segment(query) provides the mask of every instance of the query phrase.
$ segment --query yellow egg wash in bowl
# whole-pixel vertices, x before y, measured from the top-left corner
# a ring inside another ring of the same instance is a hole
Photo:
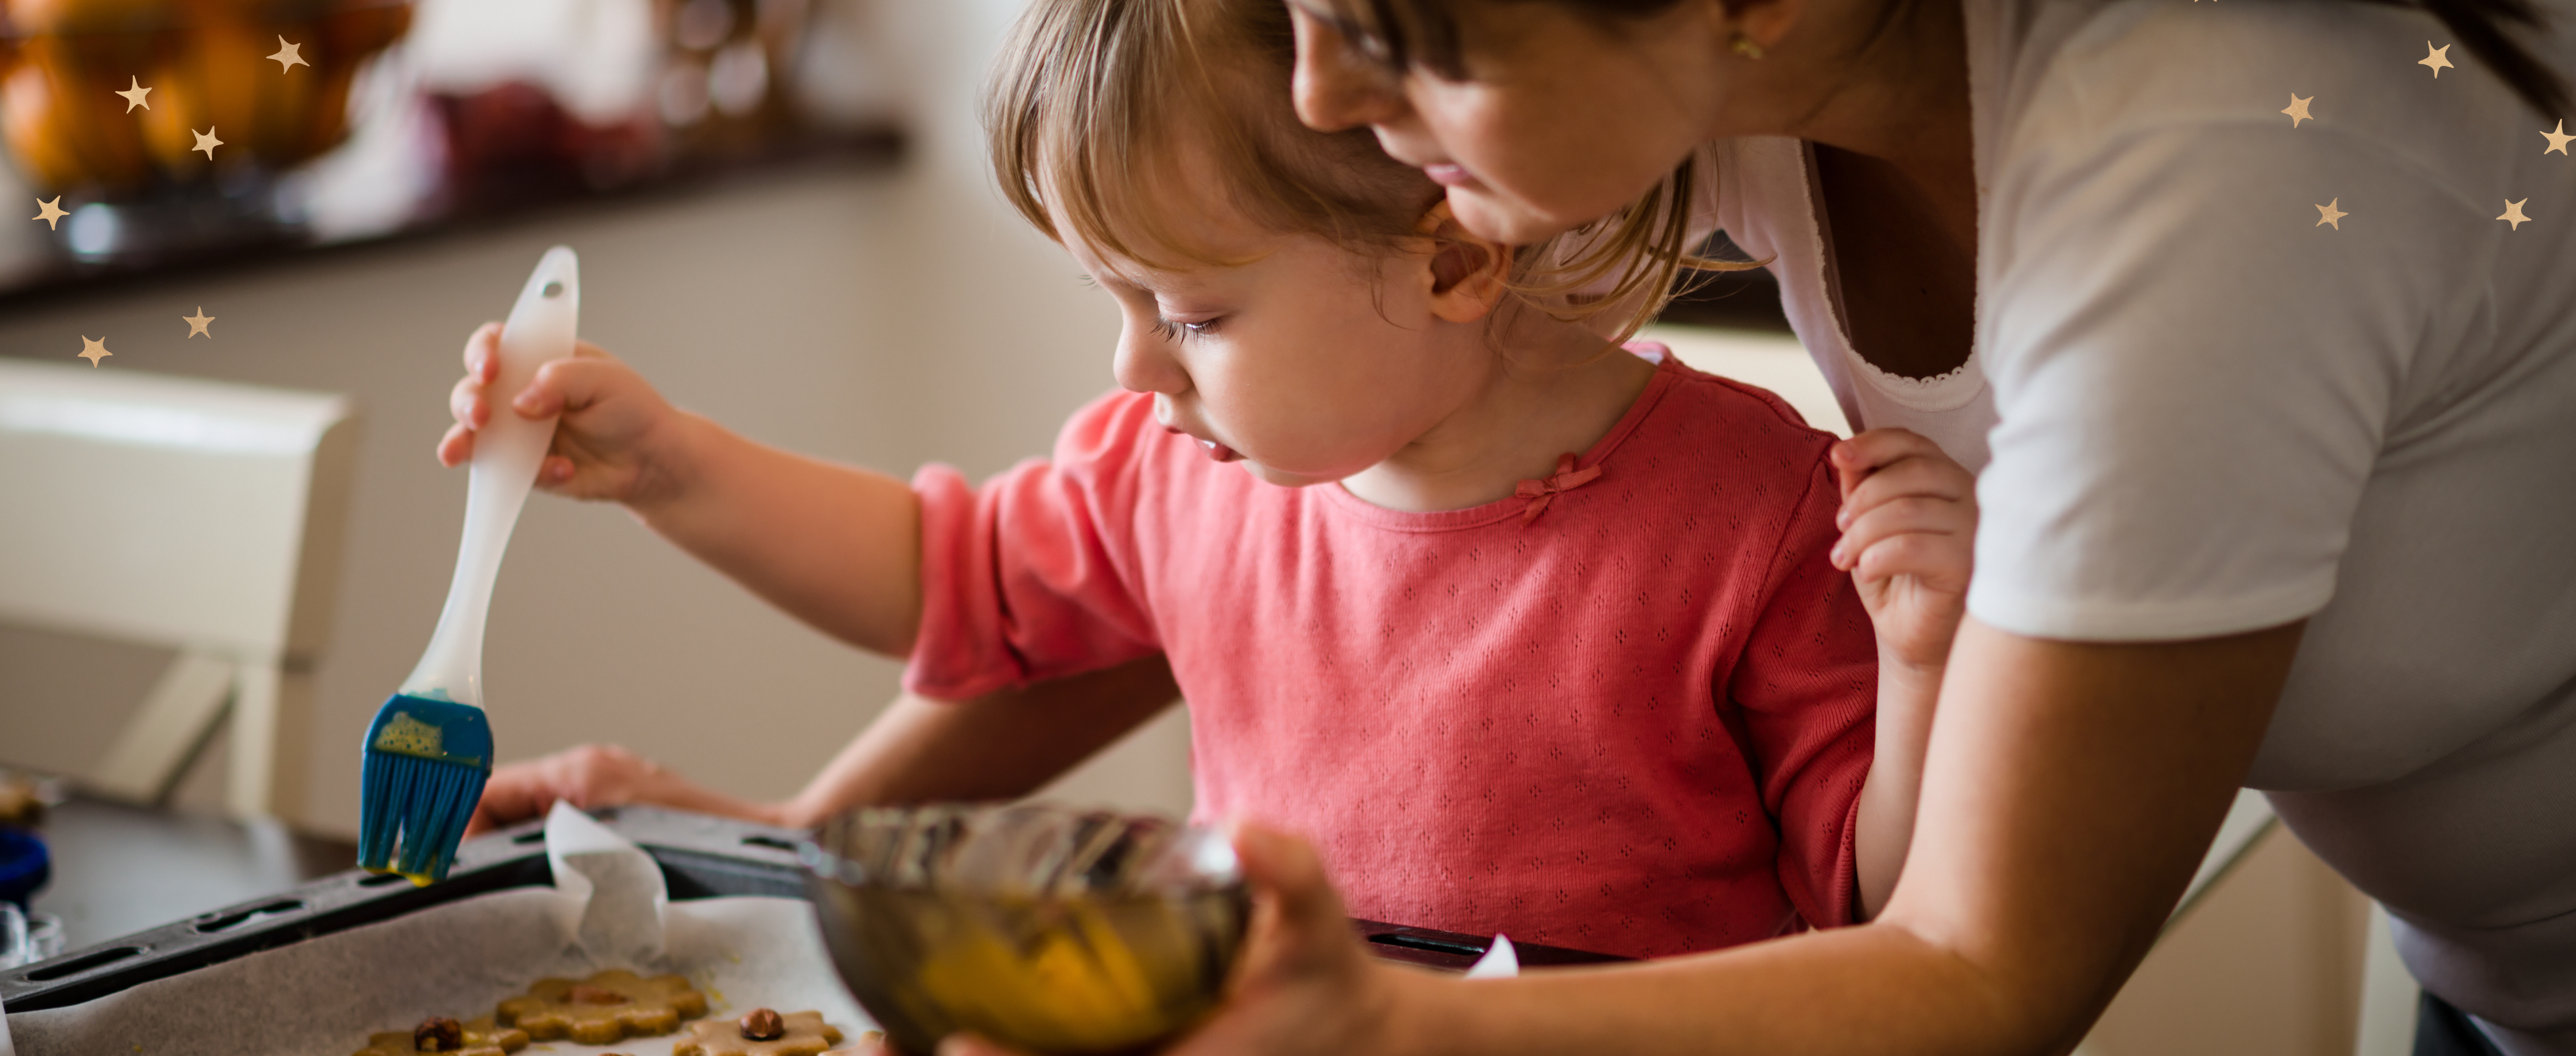
[[[1216,1004],[1244,933],[1248,904],[1230,847],[1221,834],[1152,817],[1025,804],[865,809],[834,819],[801,848],[828,948],[849,990],[903,1049],[928,1053],[950,1032],[968,1031],[1030,1050],[1057,1053],[1115,1053],[1142,1050],[1187,1028]]]

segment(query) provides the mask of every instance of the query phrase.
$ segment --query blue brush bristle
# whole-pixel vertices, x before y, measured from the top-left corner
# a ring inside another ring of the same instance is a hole
[[[363,765],[359,865],[372,871],[397,873],[423,883],[445,878],[491,770],[492,744],[487,718],[479,708],[397,694],[381,708],[367,735]]]

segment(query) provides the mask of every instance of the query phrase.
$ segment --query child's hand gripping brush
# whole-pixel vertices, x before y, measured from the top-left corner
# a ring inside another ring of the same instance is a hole
[[[359,865],[372,871],[397,873],[423,885],[445,877],[492,768],[493,740],[482,706],[481,656],[489,603],[502,554],[550,444],[556,419],[530,420],[515,413],[510,405],[543,363],[573,355],[578,312],[577,257],[567,246],[549,249],[523,288],[497,344],[498,370],[487,391],[494,411],[475,436],[462,541],[451,587],[431,642],[415,670],[380,710],[365,737]]]

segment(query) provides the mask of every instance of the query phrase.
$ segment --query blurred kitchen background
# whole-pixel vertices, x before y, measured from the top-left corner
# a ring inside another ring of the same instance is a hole
[[[583,257],[583,334],[639,367],[671,399],[767,443],[897,472],[938,459],[980,478],[1047,449],[1063,416],[1107,387],[1115,312],[1058,249],[1024,225],[993,192],[974,111],[983,71],[1021,0],[290,0],[280,3],[11,0],[0,67],[0,211],[59,197],[60,222],[0,220],[0,358],[70,365],[94,334],[114,353],[96,371],[178,375],[350,395],[360,421],[344,536],[300,738],[302,786],[267,820],[225,830],[227,733],[204,745],[164,808],[169,824],[102,830],[136,842],[177,830],[271,846],[279,873],[233,877],[235,885],[291,886],[297,869],[346,867],[333,849],[355,832],[360,734],[428,641],[454,558],[466,478],[432,458],[468,331],[502,314],[545,247],[568,243]],[[617,509],[538,496],[520,521],[493,605],[484,669],[504,760],[615,740],[734,795],[787,797],[895,694],[899,664],[846,649],[767,607],[647,533]],[[2095,1055],[2351,1053],[2364,903],[2286,836],[2276,834],[2168,937],[2086,1046]],[[0,620],[0,767],[78,778],[93,771],[171,661],[173,652]],[[1781,390],[1823,426],[1840,422],[1760,281],[1730,280],[1661,330],[1695,363]],[[1187,717],[1176,710],[1067,778],[1050,794],[1077,801],[1187,811]],[[114,878],[60,878],[34,905],[66,917],[74,946],[248,896],[232,890],[116,903]],[[150,85],[149,110],[125,111],[129,76]],[[210,159],[190,146],[201,123],[225,138]],[[290,41],[306,67],[261,58]],[[183,316],[202,311],[212,338],[191,338]]]

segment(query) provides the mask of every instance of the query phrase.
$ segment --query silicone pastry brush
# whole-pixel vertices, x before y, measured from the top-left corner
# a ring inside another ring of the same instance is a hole
[[[423,885],[445,877],[492,768],[493,740],[483,708],[481,660],[489,602],[504,550],[550,444],[555,419],[524,419],[509,406],[543,363],[572,355],[578,315],[577,257],[567,246],[548,250],[522,289],[497,344],[498,372],[487,390],[492,412],[475,436],[463,533],[451,587],[431,642],[415,670],[378,712],[365,737],[358,864],[371,871],[397,873]]]

